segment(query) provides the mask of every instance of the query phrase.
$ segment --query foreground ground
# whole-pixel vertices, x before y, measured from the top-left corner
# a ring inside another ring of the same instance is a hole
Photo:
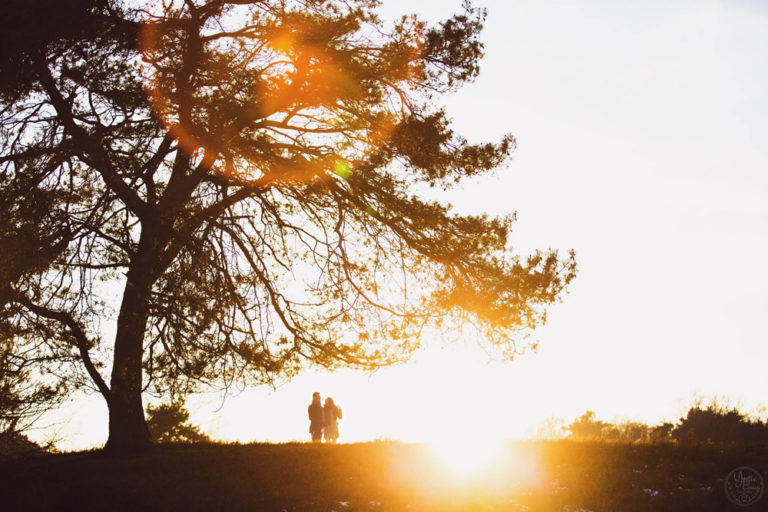
[[[507,443],[499,448],[499,455],[471,473],[449,465],[429,446],[383,442],[330,446],[298,444],[216,445],[191,445],[161,446],[146,456],[113,460],[95,452],[51,455],[0,464],[0,510],[186,510],[363,511],[437,510],[464,511],[684,511],[768,510],[768,496],[749,508],[736,507],[727,500],[722,481],[737,466],[756,468],[768,482],[768,447],[749,448],[677,447],[666,445],[638,445],[561,441]]]

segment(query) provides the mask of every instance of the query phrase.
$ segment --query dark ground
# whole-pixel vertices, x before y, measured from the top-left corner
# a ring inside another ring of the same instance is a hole
[[[49,455],[0,464],[0,510],[182,510],[367,511],[433,510],[470,511],[492,510],[541,512],[560,511],[768,511],[768,495],[751,507],[736,507],[727,500],[722,481],[735,467],[748,466],[757,469],[768,483],[768,446],[727,448],[638,445],[598,442],[553,441],[508,443],[494,466],[471,476],[459,476],[443,468],[427,446],[385,442],[329,446],[304,444],[204,445],[166,445],[145,456],[112,460],[96,452]]]

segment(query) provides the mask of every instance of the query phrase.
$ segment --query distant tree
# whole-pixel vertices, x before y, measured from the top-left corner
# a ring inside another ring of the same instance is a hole
[[[154,406],[148,406],[147,411],[147,424],[152,442],[205,442],[210,441],[208,436],[200,432],[199,427],[188,422],[189,417],[189,413],[182,401],[175,401]]]
[[[652,427],[644,423],[635,421],[623,421],[615,423],[614,428],[616,432],[616,439],[626,442],[645,442],[650,440]]]
[[[581,439],[601,439],[603,436],[603,430],[608,424],[600,420],[596,420],[596,415],[594,411],[589,410],[575,420],[567,427],[570,433],[572,438]]]
[[[596,415],[594,411],[587,411],[567,427],[573,439],[586,439],[605,440],[629,442],[643,442],[649,440],[651,429],[647,424],[640,422],[632,421],[606,422],[596,419]]]
[[[501,358],[511,358],[527,345],[530,331],[546,319],[546,306],[558,299],[576,271],[573,256],[562,258],[553,250],[521,258],[511,252],[508,238],[513,218],[459,215],[425,193],[425,186],[447,189],[464,178],[483,175],[504,163],[516,145],[510,135],[494,143],[471,144],[454,132],[436,97],[475,78],[484,47],[478,39],[486,13],[465,2],[463,12],[433,27],[407,16],[388,28],[375,16],[376,0],[193,0],[141,3],[113,0],[11,0],[0,5],[0,43],[0,187],[4,263],[12,259],[0,282],[0,304],[15,350],[44,365],[59,365],[55,374],[74,387],[89,386],[102,394],[109,408],[108,450],[134,453],[151,442],[142,407],[142,392],[192,388],[217,381],[257,384],[293,376],[306,364],[370,369],[407,359],[426,329],[466,333],[471,323],[479,341]],[[103,340],[103,325],[114,322],[114,343]]]
[[[567,428],[565,425],[565,420],[561,418],[552,416],[545,419],[541,425],[537,428],[536,435],[537,439],[543,439],[554,440],[563,438],[567,433]]]
[[[650,438],[651,442],[663,442],[672,440],[672,432],[675,427],[675,425],[669,422],[665,422],[652,428]]]

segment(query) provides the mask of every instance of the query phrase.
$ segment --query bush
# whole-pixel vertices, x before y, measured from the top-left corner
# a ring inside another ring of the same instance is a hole
[[[671,432],[671,436],[681,444],[694,444],[703,443],[721,445],[750,444],[764,443],[768,442],[768,426],[763,421],[750,419],[734,407],[721,406],[715,401],[704,407],[697,405],[692,407]]]
[[[45,453],[46,449],[34,442],[30,440],[24,435],[18,432],[0,432],[0,461]]]
[[[705,444],[718,445],[743,445],[768,443],[768,424],[760,419],[749,417],[727,402],[714,399],[704,406],[701,400],[694,402],[685,415],[675,424],[667,422],[654,426],[650,426],[641,422],[625,421],[612,423],[598,420],[594,411],[587,411],[571,423],[567,428],[571,439],[634,442],[651,442],[655,443],[670,442],[689,445]]]
[[[189,417],[189,413],[182,402],[174,401],[173,402],[159,405],[155,407],[151,406],[147,407],[147,423],[152,441],[157,443],[172,442],[205,442],[210,441],[209,437],[200,431],[199,427],[188,422]]]

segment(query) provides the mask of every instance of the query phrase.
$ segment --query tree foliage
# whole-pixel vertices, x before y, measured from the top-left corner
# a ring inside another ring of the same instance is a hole
[[[61,382],[47,384],[38,379],[33,378],[33,366],[32,361],[24,359],[23,354],[15,354],[8,348],[4,348],[0,354],[0,435],[25,432],[46,412],[57,406],[62,399],[64,390]]]
[[[34,348],[23,351],[12,345],[12,337],[3,332],[0,338],[0,460],[42,452],[52,447],[53,443],[49,441],[44,448],[31,440],[26,435],[34,427],[36,422],[46,413],[60,405],[65,397],[66,386],[63,382],[50,378],[46,379],[40,376],[40,365],[34,358]],[[0,328],[5,327],[0,323]]]
[[[433,28],[408,15],[389,27],[376,18],[374,0],[195,0],[154,2],[140,8],[115,0],[80,0],[72,5],[71,22],[47,31],[35,30],[32,7],[52,4],[47,0],[12,1],[2,8],[16,17],[17,30],[3,34],[0,67],[0,175],[3,254],[2,316],[22,350],[34,349],[37,360],[60,365],[58,375],[77,386],[90,386],[103,394],[110,408],[110,442],[126,446],[147,436],[140,393],[187,389],[203,384],[262,383],[293,375],[307,363],[372,369],[408,358],[426,330],[474,332],[479,342],[502,358],[511,358],[526,346],[529,332],[546,319],[546,306],[556,300],[575,273],[574,259],[549,250],[524,257],[513,254],[508,238],[513,218],[455,214],[447,204],[427,198],[421,184],[446,190],[467,177],[482,175],[504,163],[516,144],[509,134],[496,143],[472,144],[454,132],[436,97],[476,78],[483,49],[479,36],[486,13],[465,2],[463,11]],[[109,380],[101,371],[112,365]]]

